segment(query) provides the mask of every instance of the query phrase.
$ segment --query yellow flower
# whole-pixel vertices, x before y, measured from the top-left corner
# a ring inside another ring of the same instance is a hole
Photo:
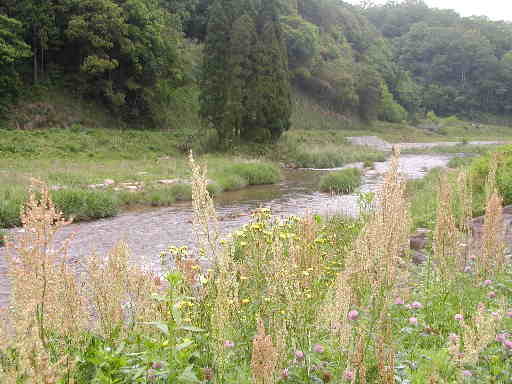
[[[246,304],[250,303],[250,299],[246,298],[247,299],[243,299],[241,302],[242,304]]]

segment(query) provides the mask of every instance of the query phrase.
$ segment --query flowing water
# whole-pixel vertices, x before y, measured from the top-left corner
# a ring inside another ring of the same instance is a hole
[[[196,240],[192,224],[192,203],[181,203],[168,208],[152,209],[124,213],[114,218],[73,224],[66,227],[59,233],[58,241],[73,235],[69,251],[72,261],[77,262],[94,252],[105,254],[120,240],[126,241],[131,251],[132,261],[158,270],[160,263],[160,253],[172,245],[194,247]],[[220,221],[222,234],[227,235],[248,222],[252,211],[260,207],[270,208],[275,216],[303,215],[308,212],[330,215],[340,214],[357,216],[359,195],[334,196],[318,192],[318,182],[321,175],[335,169],[325,170],[304,170],[283,170],[283,181],[274,185],[250,187],[239,191],[224,193],[214,201]],[[401,171],[408,179],[421,178],[431,169],[446,166],[451,157],[446,155],[403,155],[400,160]],[[376,191],[388,166],[388,162],[375,163],[374,170],[364,172],[363,183],[360,192]],[[5,274],[4,249],[0,249],[0,308],[7,303],[9,287]],[[362,164],[353,164],[352,167],[362,167]]]

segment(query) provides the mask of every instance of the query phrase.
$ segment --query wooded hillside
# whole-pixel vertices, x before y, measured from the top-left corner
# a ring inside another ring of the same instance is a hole
[[[275,139],[290,126],[291,89],[299,90],[334,112],[368,122],[378,119],[394,122],[420,120],[429,110],[439,115],[456,115],[474,119],[483,119],[490,115],[505,116],[512,114],[512,23],[491,21],[485,17],[461,18],[456,12],[429,8],[422,0],[391,1],[387,5],[358,7],[336,0],[4,0],[0,6],[0,111],[6,114],[17,98],[35,86],[63,86],[82,97],[94,99],[125,120],[145,127],[180,129],[179,124],[172,114],[184,105],[217,131],[222,141],[237,139],[262,141]]]

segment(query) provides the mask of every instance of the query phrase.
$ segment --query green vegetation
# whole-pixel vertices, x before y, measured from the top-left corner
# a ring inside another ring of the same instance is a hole
[[[349,194],[353,192],[356,188],[360,186],[361,182],[362,173],[360,169],[354,168],[350,168],[342,170],[328,173],[321,178],[320,183],[320,190],[324,192],[328,192],[340,194]]]
[[[488,150],[485,155],[474,158],[465,157],[461,158],[456,157],[449,162],[449,167],[461,169],[465,168],[469,170],[471,177],[472,201],[473,216],[480,216],[485,212],[487,176],[489,173],[491,160],[493,156],[497,155],[496,185],[499,192],[503,199],[503,204],[508,205],[512,204],[512,175],[510,171],[512,164],[512,150],[510,146],[504,146],[492,151]],[[440,181],[440,175],[446,173],[449,182],[454,185],[457,185],[457,174],[453,172],[447,172],[437,169],[430,172],[424,179],[409,181],[408,186],[408,193],[411,198],[411,211],[415,227],[433,228],[436,217],[437,203]]]
[[[35,0],[9,1],[0,6],[2,17],[0,24],[2,108],[10,126],[32,129],[38,126],[55,126],[51,119],[30,119],[19,124],[12,124],[17,110],[30,109],[25,101],[42,89],[67,89],[80,98],[99,101],[120,124],[133,127],[167,129],[190,135],[196,144],[205,137],[200,115],[217,134],[213,141],[228,147],[243,142],[275,140],[290,127],[290,85],[329,112],[341,116],[347,125],[374,124],[376,119],[397,123],[409,120],[415,124],[423,122],[436,130],[446,116],[454,123],[460,122],[456,116],[476,120],[488,120],[508,124],[511,111],[512,49],[510,23],[496,22],[481,18],[462,18],[454,12],[430,8],[420,0],[358,7],[342,2],[318,0],[281,1],[229,0],[129,0],[68,0],[65,4],[52,0],[40,7]],[[50,97],[40,96],[38,102],[49,103]],[[23,96],[18,104],[12,104],[18,95]],[[418,49],[416,41],[426,41]]]
[[[207,271],[201,271],[202,258],[185,247],[172,247],[162,255],[163,278],[147,271],[144,267],[130,262],[128,248],[121,242],[107,255],[92,255],[83,260],[79,282],[74,269],[62,261],[67,251],[51,245],[61,219],[47,199],[31,201],[23,219],[26,230],[19,233],[21,253],[7,264],[12,289],[15,294],[0,326],[3,341],[0,345],[0,381],[30,383],[44,371],[56,384],[101,382],[134,383],[254,383],[303,384],[315,382],[359,383],[362,375],[367,383],[395,382],[426,383],[433,380],[449,383],[468,381],[474,383],[507,382],[511,368],[512,289],[511,270],[502,252],[489,252],[502,246],[497,211],[489,210],[485,245],[471,250],[475,258],[466,259],[460,240],[472,240],[450,224],[457,194],[440,202],[448,208],[436,218],[438,242],[433,251],[425,250],[427,263],[414,265],[404,247],[409,236],[408,203],[394,162],[375,211],[359,219],[308,217],[274,218],[268,209],[255,210],[251,222],[223,241],[213,229],[205,231],[210,252],[217,251],[217,263]],[[207,180],[198,175],[193,181],[203,209],[195,211],[203,230],[211,227],[214,216],[206,190]],[[44,287],[45,295],[26,295]]]
[[[267,0],[260,3],[242,0],[216,0],[210,8],[207,38],[205,44],[205,54],[201,100],[201,115],[217,132],[220,146],[229,147],[232,143],[241,139],[246,141],[259,142],[275,141],[290,127],[291,103],[291,92],[288,71],[288,61],[280,20],[279,0]]]
[[[190,175],[185,158],[179,151],[180,138],[173,132],[111,131],[76,127],[72,129],[37,130],[28,132],[6,130],[0,132],[3,139],[0,147],[0,227],[12,227],[20,224],[19,219],[20,209],[27,196],[26,191],[32,177],[45,181],[51,186],[53,198],[58,207],[68,216],[74,216],[76,220],[88,220],[116,215],[120,210],[138,205],[165,206],[180,201],[191,200],[191,187],[188,181]],[[219,155],[204,155],[199,161],[208,165],[212,177],[210,189],[213,194],[253,185],[274,183],[280,180],[279,168],[272,163],[261,161],[251,161],[238,156],[223,154]]]
[[[512,146],[507,146],[501,148],[494,152],[475,160],[471,166],[471,171],[474,182],[473,183],[474,192],[481,195],[485,195],[485,186],[487,175],[489,172],[492,157],[497,155],[496,185],[506,205],[512,204]]]
[[[308,168],[329,168],[340,167],[347,164],[362,161],[384,161],[386,156],[384,152],[375,149],[347,144],[346,138],[350,133],[350,131],[329,130],[301,130],[295,129],[286,133],[277,144],[276,152],[268,154],[270,157],[283,162],[293,167]]]

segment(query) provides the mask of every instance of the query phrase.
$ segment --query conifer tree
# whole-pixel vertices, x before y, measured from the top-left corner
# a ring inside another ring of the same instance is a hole
[[[248,85],[249,93],[247,111],[247,118],[242,138],[258,141],[264,141],[275,140],[290,127],[291,106],[291,93],[289,81],[288,62],[286,47],[283,34],[279,20],[279,0],[262,0],[257,20],[257,27],[259,39],[256,43],[253,52],[253,74]]]
[[[268,141],[277,139],[290,126],[291,101],[286,47],[280,25],[280,0],[244,1],[237,0],[237,7],[232,0],[217,0],[211,7],[205,51],[204,70],[201,101],[203,119],[214,127],[218,133],[221,145],[228,146],[235,140],[240,139],[255,141]]]

